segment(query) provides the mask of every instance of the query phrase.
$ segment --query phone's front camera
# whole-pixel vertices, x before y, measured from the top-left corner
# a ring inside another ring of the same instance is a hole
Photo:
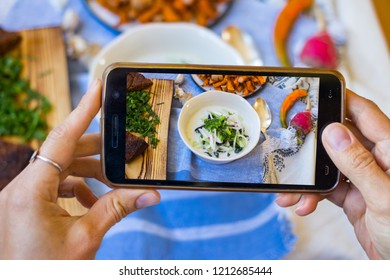
[[[113,94],[113,98],[116,99],[118,99],[120,97],[120,93],[117,91],[116,90]]]

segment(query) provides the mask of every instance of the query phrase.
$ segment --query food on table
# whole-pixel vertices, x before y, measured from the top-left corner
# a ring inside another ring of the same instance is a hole
[[[0,106],[0,136],[16,136],[20,137],[26,142],[33,140],[43,141],[46,138],[48,125],[47,127],[46,117],[51,108],[51,106],[47,98],[31,88],[27,80],[21,78],[22,68],[22,61],[9,55],[0,56],[0,95],[1,99]]]
[[[234,153],[239,153],[245,149],[249,142],[249,137],[247,134],[242,118],[236,113],[225,109],[221,107],[222,108],[214,108],[214,110],[205,110],[202,118],[199,119],[193,134],[193,144],[195,148],[199,149],[211,157],[216,158],[228,158]]]
[[[142,138],[136,136],[129,132],[126,132],[126,138],[125,155],[125,159],[127,163],[129,162],[136,157],[144,153],[147,148],[148,148],[149,144]]]
[[[17,176],[28,164],[29,160],[33,153],[33,151],[28,145],[11,143],[0,139],[0,191]]]
[[[154,111],[150,103],[151,93],[145,90],[153,84],[152,80],[145,78],[142,74],[136,73],[130,73],[127,77],[127,85],[128,91],[126,97],[126,131],[139,134],[140,136],[149,138],[152,148],[156,148],[159,141],[156,135],[157,133],[156,127],[160,122],[160,118]],[[133,90],[135,89],[142,88],[142,90]]]
[[[101,5],[119,17],[119,21],[118,26],[130,22],[138,22],[142,23],[153,22],[178,22],[182,21],[189,22],[195,22],[200,25],[205,26],[213,23],[220,15],[220,6],[229,3],[233,0],[95,0]]]
[[[135,91],[142,90],[149,88],[153,83],[151,80],[146,78],[141,74],[137,72],[132,72],[127,75],[127,90],[131,91]]]
[[[330,35],[327,31],[322,31],[309,38],[306,42],[300,54],[300,58],[302,62],[311,67],[322,68],[328,68],[335,69],[338,65],[338,59],[337,50],[333,40]]]
[[[176,85],[174,93],[174,97],[178,99],[183,106],[188,100],[190,100],[193,96],[192,92],[186,91],[182,88]]]
[[[185,78],[184,74],[178,74],[175,79],[174,82],[175,85],[178,86],[182,85],[185,82]]]
[[[301,51],[300,56],[300,60],[308,66],[318,68],[335,68],[339,65],[337,50],[334,41],[329,33],[328,34],[326,19],[323,13],[320,8],[314,7],[315,16],[319,27],[319,31],[305,42],[304,46]]]
[[[14,57],[7,53],[18,45],[22,38],[17,32],[8,32],[0,28],[0,132],[0,136],[6,136],[6,140],[0,138],[0,190],[2,189],[18,175],[27,165],[34,150],[27,144],[20,144],[20,141],[28,142],[35,141],[43,141],[47,134],[47,128],[46,117],[51,108],[51,106],[47,98],[31,88],[28,81],[22,78],[22,61],[18,58]]]
[[[284,100],[280,109],[280,121],[281,125],[284,129],[288,127],[286,117],[287,119],[287,114],[288,112],[298,99],[305,97],[308,95],[308,90],[302,89],[297,89],[293,91],[284,99]]]
[[[265,76],[248,76],[226,75],[204,74],[200,74],[196,75],[203,81],[202,87],[211,87],[216,90],[233,93],[242,96],[247,96],[252,93],[259,89],[266,81],[267,77]]]
[[[74,33],[78,28],[80,25],[80,17],[77,12],[73,9],[70,9],[70,8],[66,10],[65,11],[62,17],[62,21],[61,25],[62,29],[66,32]]]
[[[4,55],[18,45],[22,39],[22,38],[19,33],[15,32],[9,32],[5,30],[0,28],[0,55]]]
[[[294,127],[296,130],[298,142],[302,142],[301,138],[303,138],[311,131],[312,127],[312,126],[311,103],[309,94],[306,98],[307,100],[307,105],[305,110],[294,115],[290,122],[290,126]]]
[[[292,66],[286,45],[287,45],[290,33],[295,22],[301,13],[306,10],[312,7],[313,3],[313,0],[289,0],[278,15],[274,29],[274,43],[277,56],[282,66],[286,66],[287,67]]]

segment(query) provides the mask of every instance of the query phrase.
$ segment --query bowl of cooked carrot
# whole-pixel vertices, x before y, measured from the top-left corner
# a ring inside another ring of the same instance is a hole
[[[267,80],[267,76],[236,75],[206,74],[193,74],[192,77],[196,84],[206,91],[212,90],[216,90],[230,93],[238,95],[243,97],[247,97],[262,89]]]
[[[195,23],[202,26],[211,26],[227,13],[234,0],[84,0],[83,2],[90,13],[102,24],[114,31],[120,32],[135,24],[139,24],[155,22],[188,22]]]

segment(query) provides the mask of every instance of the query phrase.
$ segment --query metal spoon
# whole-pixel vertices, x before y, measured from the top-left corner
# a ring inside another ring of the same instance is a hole
[[[257,98],[254,103],[253,106],[259,117],[261,122],[261,130],[265,138],[265,140],[269,139],[267,132],[266,132],[270,125],[272,121],[272,114],[270,109],[268,105],[265,101],[265,100],[261,98]],[[271,152],[268,159],[268,164],[269,172],[264,174],[264,178],[263,179],[264,183],[277,184],[279,180],[278,179],[276,170],[274,164],[274,154],[275,153]]]
[[[272,121],[272,114],[268,105],[263,98],[257,98],[254,103],[253,106],[257,113],[260,119],[261,123],[261,130],[265,137],[267,138],[268,136],[266,133],[266,131],[270,125]]]
[[[237,27],[233,25],[228,25],[222,32],[221,36],[223,40],[234,48],[240,53],[244,60],[247,65],[251,65],[262,66],[263,62],[254,44],[253,40],[250,35],[242,31]]]

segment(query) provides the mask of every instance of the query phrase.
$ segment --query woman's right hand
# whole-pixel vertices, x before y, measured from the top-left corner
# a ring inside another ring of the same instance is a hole
[[[323,130],[322,140],[327,151],[332,160],[343,174],[349,179],[350,183],[342,182],[333,192],[326,196],[306,194],[280,194],[275,202],[279,205],[285,207],[297,204],[296,214],[303,216],[312,213],[320,200],[326,198],[342,208],[353,226],[358,240],[370,259],[390,259],[390,120],[374,103],[357,95],[349,90],[347,96],[347,116],[352,122],[346,125],[335,123],[329,125]]]

